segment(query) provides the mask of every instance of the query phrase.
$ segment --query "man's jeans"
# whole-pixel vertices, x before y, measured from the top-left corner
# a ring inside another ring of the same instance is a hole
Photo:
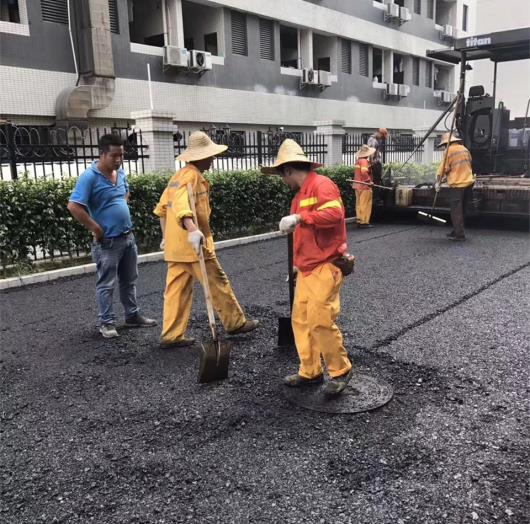
[[[133,317],[139,311],[136,298],[136,281],[138,276],[137,263],[137,250],[134,235],[130,232],[128,235],[114,238],[105,238],[99,243],[92,243],[92,256],[97,268],[96,299],[98,308],[98,319],[100,324],[115,324],[116,318],[113,309],[113,293],[117,277],[119,282],[120,299],[125,311],[126,319]]]

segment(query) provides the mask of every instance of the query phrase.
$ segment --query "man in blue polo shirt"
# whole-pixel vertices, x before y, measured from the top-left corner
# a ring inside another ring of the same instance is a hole
[[[155,320],[144,317],[140,312],[136,302],[137,258],[137,251],[128,204],[129,190],[125,173],[122,167],[124,151],[123,142],[118,135],[107,134],[101,137],[99,141],[100,157],[79,178],[69,200],[68,209],[74,218],[91,232],[93,237],[92,255],[97,267],[96,299],[98,308],[99,330],[103,337],[110,338],[119,336],[115,326],[116,318],[113,309],[113,294],[117,278],[119,283],[120,299],[125,311],[125,325],[132,327],[151,327],[157,324]]]

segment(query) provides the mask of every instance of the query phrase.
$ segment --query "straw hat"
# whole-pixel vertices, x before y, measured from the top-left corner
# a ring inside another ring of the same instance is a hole
[[[312,165],[312,169],[317,168],[322,166],[323,164],[313,162],[306,156],[301,147],[297,142],[291,139],[285,139],[282,143],[278,151],[278,154],[275,163],[269,167],[261,167],[261,173],[269,175],[279,175],[278,167],[284,164],[292,162],[304,162]]]
[[[356,154],[357,159],[361,158],[367,158],[373,155],[376,151],[376,149],[365,144],[363,144],[360,149]]]
[[[225,145],[219,145],[214,143],[207,134],[201,131],[195,131],[189,136],[187,148],[177,158],[178,161],[188,162],[201,160],[215,156],[227,150],[229,146]]]
[[[440,142],[437,146],[437,147],[441,147],[449,142],[451,143],[456,142],[462,142],[462,139],[455,133],[451,134],[447,132],[443,134]]]

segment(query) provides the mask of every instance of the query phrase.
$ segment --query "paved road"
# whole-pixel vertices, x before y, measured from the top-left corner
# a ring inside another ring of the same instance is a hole
[[[448,243],[440,229],[401,223],[348,233],[352,252],[359,258],[356,272],[344,287],[341,323],[347,345],[358,369],[381,377],[395,385],[395,400],[375,413],[343,416],[317,414],[293,408],[283,397],[278,379],[295,369],[295,358],[274,349],[277,316],[287,313],[284,239],[223,251],[219,256],[246,311],[264,321],[257,336],[236,337],[230,379],[218,387],[195,385],[198,349],[163,352],[157,348],[158,330],[127,330],[117,341],[104,341],[96,335],[94,324],[93,276],[64,280],[0,294],[1,331],[0,392],[0,522],[254,522],[397,523],[526,522],[530,510],[528,476],[530,385],[528,308],[529,304],[530,258],[528,233],[474,229],[467,244]],[[165,266],[159,263],[141,266],[139,296],[145,312],[160,318]],[[201,297],[197,292],[190,334],[207,336]]]

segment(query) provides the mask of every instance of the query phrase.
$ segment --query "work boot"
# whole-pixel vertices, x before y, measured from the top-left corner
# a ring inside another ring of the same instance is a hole
[[[157,321],[153,319],[148,318],[144,316],[137,312],[135,315],[126,319],[125,324],[128,327],[153,327],[157,325]]]
[[[303,377],[297,373],[290,375],[286,376],[283,380],[284,385],[291,387],[301,387],[315,385],[319,385],[323,383],[323,374],[316,377],[310,379]]]
[[[352,377],[353,373],[353,366],[346,374],[335,378],[330,378],[326,385],[325,385],[323,389],[323,393],[328,396],[332,396],[340,394],[346,387],[350,381]]]
[[[375,227],[371,224],[359,224],[359,228],[372,228]]]
[[[455,232],[454,230],[452,231],[451,232],[446,234],[446,237],[450,239],[454,238],[455,236]]]
[[[99,331],[104,338],[112,338],[119,337],[119,335],[117,331],[115,326],[112,324],[103,324],[99,327]]]
[[[456,234],[448,238],[453,241],[465,241],[466,239],[465,235],[456,236]]]
[[[252,331],[258,327],[259,325],[259,321],[257,320],[246,320],[246,322],[240,327],[234,330],[228,332],[228,335],[234,335],[247,333]]]
[[[171,349],[175,348],[192,346],[195,342],[195,338],[191,337],[183,337],[179,339],[174,341],[160,341],[159,347],[162,349]]]

